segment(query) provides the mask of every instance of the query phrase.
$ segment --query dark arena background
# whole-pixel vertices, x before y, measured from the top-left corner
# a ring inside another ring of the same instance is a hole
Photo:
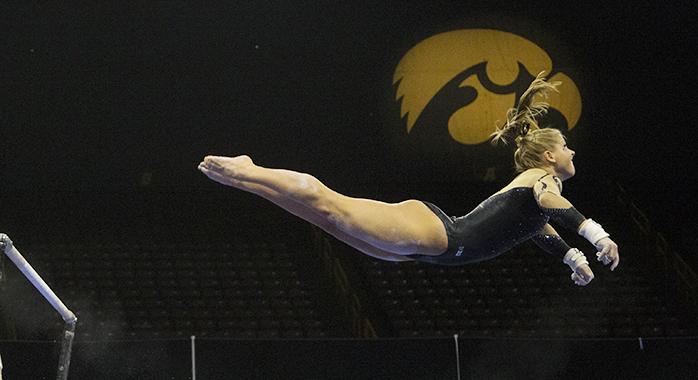
[[[3,3],[0,10],[0,129],[0,231],[10,236],[15,246],[77,318],[68,379],[698,379],[698,347],[695,195],[688,190],[695,181],[695,62],[696,35],[689,5],[669,2],[319,1],[182,2],[178,1],[51,4]],[[260,165],[310,173],[343,194],[392,202],[413,198],[432,201],[452,215],[463,215],[514,177],[512,148],[491,146],[485,138],[532,79],[542,69],[563,82],[542,124],[563,129],[575,154],[576,176],[565,182],[565,195],[582,213],[602,223],[620,247],[621,264],[613,273],[594,260],[594,248],[570,231],[560,231],[570,244],[586,252],[596,277],[586,288],[573,285],[568,267],[528,242],[491,261],[457,267],[385,262],[365,256],[261,198],[211,182],[195,168],[205,155],[249,155]],[[3,260],[0,284],[0,349],[4,379],[52,379],[67,371],[58,369],[64,321],[10,260]]]

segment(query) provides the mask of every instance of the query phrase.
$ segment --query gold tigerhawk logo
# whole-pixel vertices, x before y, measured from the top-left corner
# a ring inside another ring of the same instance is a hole
[[[395,99],[401,102],[401,117],[406,117],[408,134],[427,105],[442,88],[457,75],[478,64],[485,63],[486,74],[490,81],[498,86],[512,85],[519,75],[520,63],[532,76],[542,71],[552,72],[552,60],[545,51],[530,41],[512,33],[486,29],[467,29],[442,33],[426,39],[410,49],[398,64],[393,77],[393,83],[399,83]],[[468,86],[478,91],[475,100],[454,112],[448,119],[448,132],[455,141],[464,144],[479,144],[488,140],[496,125],[503,122],[508,109],[515,106],[518,99],[516,93],[498,94],[487,89],[481,84],[476,75],[470,75],[458,85],[462,88]],[[551,92],[546,100],[550,106],[560,112],[566,120],[568,129],[574,128],[580,118],[582,106],[580,93],[574,82],[564,73],[558,72],[548,79],[552,81],[560,81],[559,93]]]

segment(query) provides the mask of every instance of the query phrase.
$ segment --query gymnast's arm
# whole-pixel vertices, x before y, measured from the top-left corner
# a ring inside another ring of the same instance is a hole
[[[589,266],[585,256],[578,249],[569,247],[550,224],[546,224],[540,232],[530,239],[538,246],[545,251],[553,255],[558,257],[574,271],[572,278],[575,284],[585,286],[595,277]]]
[[[554,176],[547,176],[540,179],[534,186],[534,192],[537,201],[543,213],[550,217],[553,221],[566,228],[576,232],[585,238],[597,248],[597,260],[602,262],[605,266],[612,263],[610,269],[613,270],[617,267],[620,261],[617,244],[611,240],[609,236],[599,224],[591,219],[586,218],[565,198],[560,193],[559,185]]]

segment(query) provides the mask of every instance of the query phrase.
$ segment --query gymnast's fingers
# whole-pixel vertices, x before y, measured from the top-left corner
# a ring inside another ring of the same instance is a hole
[[[599,261],[604,265],[608,265],[610,261],[608,258],[609,257],[599,255],[598,260]]]
[[[578,274],[579,273],[573,272],[571,276],[571,278],[577,286],[584,286],[588,283]]]
[[[620,259],[619,254],[616,252],[615,256],[613,258],[613,263],[610,268],[611,272],[612,271],[619,265]]]
[[[596,254],[597,256],[597,260],[602,262],[605,265],[610,265],[613,260],[614,255],[613,254],[613,245],[609,244],[603,246],[602,250]]]

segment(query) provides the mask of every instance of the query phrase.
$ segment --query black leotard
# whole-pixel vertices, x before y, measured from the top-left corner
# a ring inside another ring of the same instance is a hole
[[[408,255],[414,260],[429,263],[447,265],[460,265],[482,261],[498,256],[539,233],[548,221],[549,217],[543,213],[535,199],[533,187],[517,187],[505,192],[496,194],[491,196],[466,215],[461,217],[450,217],[432,203],[424,202],[441,220],[446,228],[448,239],[448,249],[442,254],[437,256],[419,255]]]

